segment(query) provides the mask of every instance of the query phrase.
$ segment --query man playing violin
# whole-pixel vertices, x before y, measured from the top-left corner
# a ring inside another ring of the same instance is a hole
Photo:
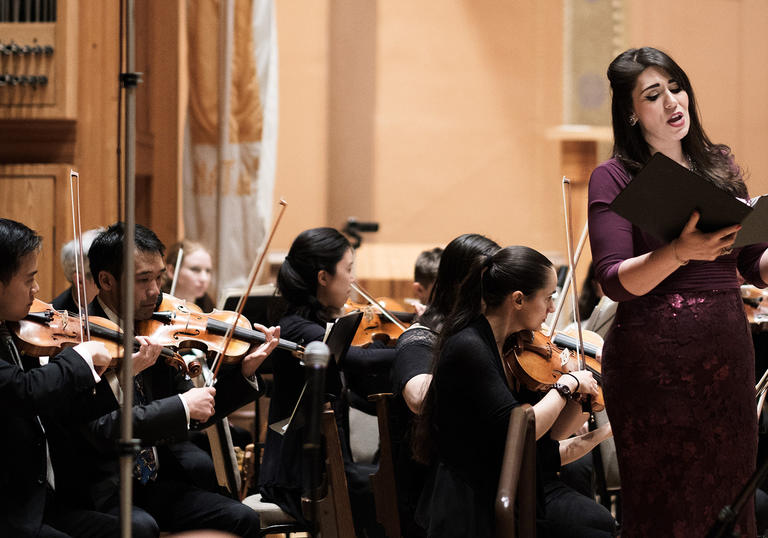
[[[216,387],[194,388],[191,381],[164,362],[156,360],[162,347],[145,338],[139,351],[134,357],[135,370],[133,419],[135,435],[145,442],[136,459],[132,521],[134,536],[157,536],[160,530],[174,532],[201,528],[222,530],[242,536],[258,536],[259,520],[256,512],[239,502],[204,488],[205,481],[190,475],[190,468],[201,468],[201,450],[185,440],[190,428],[203,428],[259,396],[263,390],[255,371],[278,343],[279,327],[266,330],[266,342],[250,351],[239,365],[221,371]],[[119,470],[114,442],[119,436],[119,409],[122,393],[117,377],[108,373],[96,387],[97,399],[113,403],[111,411],[78,430],[68,427],[56,428],[62,439],[80,459],[85,453],[92,463],[86,471],[68,466],[67,486],[73,496],[103,512],[117,515],[119,511]],[[122,222],[108,228],[95,239],[89,252],[90,266],[100,294],[89,306],[89,313],[118,321],[121,308],[122,255],[124,232]],[[164,246],[151,230],[137,224],[135,234],[134,321],[146,320],[151,317],[161,296],[160,287],[165,271]],[[211,458],[205,454],[208,469],[212,470]]]
[[[88,342],[63,350],[54,360],[43,366],[27,357],[22,358],[10,336],[8,325],[17,322],[26,316],[39,288],[36,278],[41,237],[25,225],[8,219],[0,219],[0,411],[4,424],[4,442],[0,444],[0,456],[5,464],[0,471],[0,536],[113,536],[119,531],[117,517],[92,511],[74,509],[66,504],[62,495],[57,495],[56,480],[50,461],[49,445],[40,418],[45,415],[62,416],[81,413],[86,409],[72,405],[74,396],[81,394],[87,398],[111,359],[102,343]]]

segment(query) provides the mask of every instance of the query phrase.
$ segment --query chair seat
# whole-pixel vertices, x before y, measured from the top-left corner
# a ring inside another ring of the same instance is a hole
[[[244,498],[243,503],[257,512],[260,518],[262,528],[274,525],[293,523],[297,521],[285,512],[276,504],[262,501],[260,494],[255,494]]]

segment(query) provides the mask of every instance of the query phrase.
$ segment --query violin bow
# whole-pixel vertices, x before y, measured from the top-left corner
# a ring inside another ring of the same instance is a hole
[[[181,266],[183,259],[183,247],[180,247],[178,251],[177,258],[175,264],[174,274],[169,292],[170,296],[175,296],[175,290]]]
[[[77,250],[75,257],[75,286],[77,290],[78,314],[82,321],[80,338],[81,342],[86,341],[90,341],[90,327],[88,315],[83,306],[85,304],[87,309],[87,300],[85,282],[84,257],[83,253],[81,220],[80,203],[80,188],[79,173],[70,168],[70,193],[72,214],[73,230],[74,237]]]
[[[217,352],[213,361],[212,366],[213,375],[210,381],[205,383],[208,386],[212,385],[215,381],[222,362],[220,359],[223,352],[225,352],[231,342],[234,331],[242,316],[242,312],[246,301],[252,289],[259,271],[277,228],[287,206],[287,202],[283,199],[278,202],[281,207],[269,236],[260,255],[255,262],[251,270],[249,278],[249,282],[245,292],[240,298],[237,307],[235,320],[229,327],[226,333],[223,347]]]
[[[569,268],[561,290],[558,296],[558,300],[550,331],[550,337],[554,337],[555,329],[564,305],[565,300],[573,277],[573,271],[569,264]],[[588,223],[585,223],[581,236],[574,255],[574,266],[578,264],[588,233]]]
[[[569,269],[571,277],[572,292],[574,317],[577,325],[579,349],[578,359],[579,369],[584,370],[586,362],[580,314],[578,308],[578,293],[577,284],[573,276],[575,273],[575,263],[573,253],[571,210],[570,180],[563,175],[562,184],[563,199],[565,214],[565,219],[566,239]]]
[[[377,307],[388,320],[405,332],[406,327],[381,304],[359,285],[353,282],[350,286],[373,306]]]

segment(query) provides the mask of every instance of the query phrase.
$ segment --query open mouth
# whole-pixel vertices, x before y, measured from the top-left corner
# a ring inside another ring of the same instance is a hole
[[[670,118],[667,123],[671,125],[675,125],[679,123],[683,120],[683,115],[682,111],[677,113],[673,114]]]

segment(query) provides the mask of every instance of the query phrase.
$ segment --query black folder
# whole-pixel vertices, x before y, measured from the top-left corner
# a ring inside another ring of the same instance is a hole
[[[742,227],[733,246],[737,247],[768,241],[768,196],[759,197],[752,206],[740,200],[693,172],[660,153],[656,153],[644,167],[610,205],[611,209],[646,232],[666,242],[670,242],[679,236],[693,211],[698,210],[701,216],[696,228],[706,233],[741,223]]]

